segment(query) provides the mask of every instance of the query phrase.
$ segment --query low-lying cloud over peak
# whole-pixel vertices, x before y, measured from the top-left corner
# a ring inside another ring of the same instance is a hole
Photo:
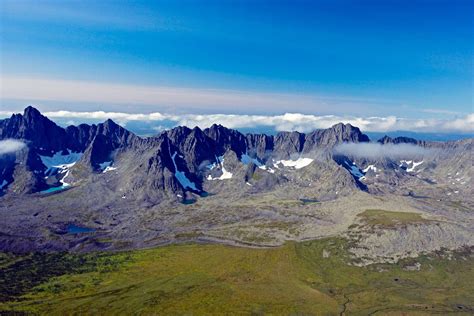
[[[428,154],[433,150],[411,144],[391,144],[369,143],[344,143],[334,147],[334,153],[350,157],[372,159],[379,159],[388,158],[393,159],[408,158],[421,157]]]
[[[16,140],[12,139],[7,139],[5,140],[1,140],[0,143],[0,155],[11,153],[18,151],[24,148],[27,145],[21,141]]]

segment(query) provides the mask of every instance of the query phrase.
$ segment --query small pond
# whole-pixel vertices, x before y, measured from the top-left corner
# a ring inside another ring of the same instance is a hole
[[[53,193],[59,191],[61,191],[67,188],[67,186],[60,186],[56,187],[52,187],[48,189],[41,191],[39,192],[43,194]]]
[[[194,203],[197,201],[194,199],[186,199],[182,201],[182,204],[189,205]]]
[[[85,233],[94,232],[95,230],[96,229],[86,227],[78,226],[74,224],[68,224],[67,228],[66,229],[68,234],[74,234]]]
[[[303,198],[301,198],[300,201],[304,203],[302,204],[318,203],[319,201],[315,199]]]

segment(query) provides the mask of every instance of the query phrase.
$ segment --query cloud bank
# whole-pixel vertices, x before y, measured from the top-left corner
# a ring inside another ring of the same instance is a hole
[[[23,142],[16,140],[11,139],[8,139],[0,141],[0,155],[11,153],[18,151],[22,149],[26,146]]]
[[[166,126],[171,127],[179,125],[184,125],[190,127],[198,126],[202,128],[208,127],[215,123],[224,125],[229,128],[269,128],[279,131],[294,131],[307,132],[317,129],[330,127],[340,122],[349,123],[360,128],[362,131],[369,132],[409,131],[420,132],[443,132],[470,133],[474,132],[474,113],[458,118],[450,120],[436,119],[409,119],[392,116],[384,117],[362,117],[329,115],[321,116],[296,113],[286,113],[282,115],[263,115],[211,114],[207,115],[191,114],[176,115],[156,112],[147,114],[134,114],[118,112],[106,112],[102,111],[90,112],[54,111],[43,113],[52,120],[59,119],[77,122],[88,120],[104,121],[109,118],[123,125],[129,122],[144,122],[161,127]],[[0,115],[9,116],[13,112],[3,111]]]
[[[390,144],[370,143],[344,143],[334,147],[334,153],[351,157],[359,158],[376,159],[386,158],[395,159],[411,157],[418,157],[427,155],[433,152],[432,150],[411,144]]]

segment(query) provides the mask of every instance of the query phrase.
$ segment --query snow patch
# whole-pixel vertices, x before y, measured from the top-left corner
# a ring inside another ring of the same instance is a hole
[[[60,182],[64,188],[70,186],[70,184],[65,182],[65,180],[69,174],[70,170],[68,168],[65,175],[60,181]]]
[[[54,153],[52,157],[39,155],[40,159],[47,169],[44,173],[51,175],[57,171],[66,171],[73,166],[74,166],[77,161],[82,157],[82,153],[75,153],[68,149],[68,154],[63,155],[61,152]]]
[[[423,163],[424,162],[423,160],[419,162],[414,161],[410,160],[400,160],[400,164],[399,167],[405,167],[407,172],[414,172],[416,167],[417,167]]]
[[[301,158],[301,157],[296,160],[280,160],[275,162],[274,165],[275,168],[279,168],[278,165],[281,164],[285,167],[293,167],[296,169],[300,169],[305,167],[312,163],[314,160],[315,159],[307,158]]]
[[[258,168],[266,171],[273,174],[274,172],[275,174],[275,170],[271,168],[264,165],[263,166],[259,166]]]
[[[43,164],[46,168],[45,174],[50,176],[57,174],[65,174],[59,181],[62,185],[58,187],[53,187],[40,192],[44,193],[48,193],[61,190],[71,186],[71,184],[66,182],[66,178],[69,176],[70,170],[82,156],[82,153],[78,152],[73,152],[68,148],[68,154],[62,154],[61,152],[53,153],[52,157],[48,156],[39,155],[40,158]],[[46,179],[49,177],[47,176],[44,178]]]
[[[366,173],[370,170],[375,171],[373,172],[377,172],[377,167],[374,165],[368,165],[365,169],[361,170],[364,172],[362,173]]]
[[[175,176],[176,178],[183,187],[184,189],[189,188],[193,190],[198,191],[195,184],[186,177],[185,173],[178,170],[175,160],[177,153],[176,151],[171,157],[174,165],[175,171]]]
[[[223,173],[218,179],[220,180],[231,179],[233,175],[232,173],[227,171],[224,167],[223,165],[222,168],[222,173]]]
[[[105,161],[107,162],[100,163],[99,166],[102,171],[102,173],[104,173],[118,169],[115,167],[111,166],[113,162],[114,161]]]
[[[225,169],[224,164],[224,159],[221,155],[221,157],[216,157],[217,162],[213,164],[212,163],[212,168],[210,168],[210,170],[214,169],[218,162],[221,166],[222,175],[218,177],[214,178],[210,175],[208,175],[207,180],[211,180],[209,181],[216,180],[222,180],[231,179],[233,175],[233,174]]]
[[[117,169],[116,167],[108,166],[103,170],[102,174],[103,173],[107,173],[106,172],[115,170]]]
[[[215,156],[216,161],[212,163],[207,165],[206,168],[210,170],[211,170],[215,169],[218,165],[224,161],[224,157],[222,156],[219,157]]]

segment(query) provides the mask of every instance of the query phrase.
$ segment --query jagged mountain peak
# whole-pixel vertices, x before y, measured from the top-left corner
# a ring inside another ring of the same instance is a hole
[[[214,124],[209,127],[203,130],[205,134],[210,135],[215,135],[220,134],[224,135],[235,134],[241,134],[243,137],[243,134],[242,134],[236,130],[228,128],[220,124]]]
[[[101,123],[97,125],[97,129],[98,129],[97,133],[100,134],[111,137],[112,136],[115,138],[121,138],[125,140],[124,138],[132,137],[132,138],[136,136],[131,132],[125,128],[116,123],[112,120],[111,119],[107,119],[104,123]]]
[[[67,134],[65,130],[49,119],[41,114],[40,111],[32,106],[28,106],[24,111],[23,115],[21,114],[14,114],[8,119],[0,120],[0,139],[10,138],[26,140],[32,147],[36,147],[43,151],[55,152],[65,149],[67,141]]]
[[[333,129],[348,129],[355,128],[354,126],[349,123],[344,123],[341,122],[337,123],[330,127]]]
[[[345,123],[338,123],[329,128],[329,129],[337,132],[343,133],[349,136],[354,135],[360,138],[359,141],[369,141],[369,137],[364,134],[361,131],[358,127],[354,126],[349,123],[343,124]]]
[[[177,126],[175,127],[170,129],[163,132],[171,138],[181,137],[185,137],[191,133],[191,129],[189,127],[185,126]]]
[[[217,124],[215,123],[213,124],[209,127],[204,130],[222,131],[229,131],[230,129],[220,124]]]
[[[40,112],[39,110],[34,107],[30,105],[24,109],[24,114],[22,115],[26,118],[36,119],[36,118],[40,117],[44,117]]]
[[[393,138],[386,135],[385,136],[381,138],[376,142],[383,144],[399,144],[403,143],[412,144],[417,144],[420,142],[419,141],[413,138],[400,136],[398,137]]]
[[[31,105],[27,107],[24,110],[22,117],[23,121],[25,121],[27,125],[28,124],[33,126],[41,127],[40,123],[41,124],[45,124],[57,126],[56,123],[55,123],[45,116],[37,109]]]
[[[377,142],[382,144],[391,143],[393,142],[393,138],[389,137],[388,135],[384,135],[383,137],[378,140],[377,141]]]
[[[368,136],[362,133],[358,127],[355,127],[348,123],[347,124],[339,123],[327,129],[316,130],[306,135],[305,142],[304,151],[307,152],[311,151],[315,147],[332,147],[340,143],[345,142],[353,142],[357,143],[362,142],[369,142],[370,140]]]
[[[105,126],[109,128],[117,128],[121,126],[119,125],[113,121],[113,120],[109,118],[110,119],[108,119],[102,124]]]

